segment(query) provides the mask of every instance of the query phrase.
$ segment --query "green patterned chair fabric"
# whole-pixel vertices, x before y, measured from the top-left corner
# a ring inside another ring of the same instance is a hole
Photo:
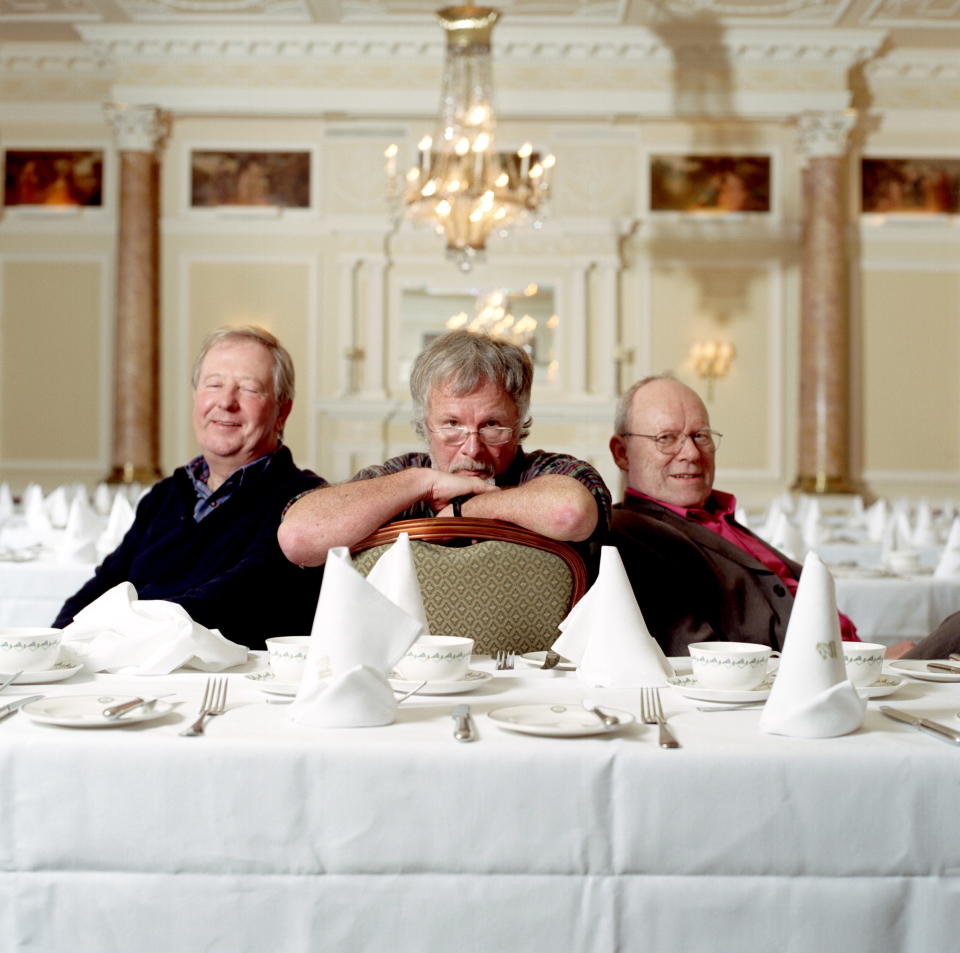
[[[408,531],[430,633],[473,637],[475,654],[494,654],[500,647],[522,653],[547,649],[559,635],[557,626],[586,588],[586,573],[579,555],[570,547],[502,521],[460,518],[436,518],[432,520],[411,520],[390,524],[353,548],[353,562],[364,576],[401,531]],[[417,539],[422,534],[435,541]]]

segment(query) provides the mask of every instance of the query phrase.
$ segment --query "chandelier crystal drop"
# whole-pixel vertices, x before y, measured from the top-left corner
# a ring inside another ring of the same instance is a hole
[[[414,222],[427,223],[446,238],[447,255],[465,272],[483,256],[489,234],[504,235],[513,226],[529,222],[538,227],[538,215],[548,199],[555,156],[541,156],[527,141],[514,152],[498,153],[495,141],[491,46],[491,30],[501,15],[496,9],[460,5],[439,10],[437,16],[446,33],[446,50],[438,130],[434,136],[425,136],[419,141],[417,161],[402,178],[397,171],[398,145],[390,144],[385,153],[390,199],[398,221],[405,215]]]

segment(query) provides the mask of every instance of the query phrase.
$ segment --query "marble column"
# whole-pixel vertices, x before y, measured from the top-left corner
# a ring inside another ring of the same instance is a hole
[[[151,483],[161,476],[159,461],[159,150],[166,133],[167,117],[155,106],[107,104],[104,111],[115,135],[119,168],[119,195],[117,241],[114,356],[112,470],[106,479],[118,483]]]
[[[801,326],[798,473],[794,490],[820,494],[856,492],[856,487],[850,477],[850,340],[846,234],[846,155],[848,135],[856,119],[853,110],[841,112],[811,112],[799,116],[799,148],[806,161],[803,173],[804,221],[801,290]]]

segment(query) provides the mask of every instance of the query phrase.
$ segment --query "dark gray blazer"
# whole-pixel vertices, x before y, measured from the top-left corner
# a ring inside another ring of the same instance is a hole
[[[687,656],[689,643],[710,640],[743,641],[770,645],[775,650],[781,649],[794,598],[775,573],[718,534],[651,501],[628,495],[624,502],[614,506],[608,544],[617,546],[648,628],[668,656]],[[782,554],[777,553],[797,579],[802,567]]]

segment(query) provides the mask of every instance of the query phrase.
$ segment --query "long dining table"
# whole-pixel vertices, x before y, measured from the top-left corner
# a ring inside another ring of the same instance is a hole
[[[0,724],[0,949],[36,953],[216,951],[547,951],[551,953],[810,951],[943,953],[954,948],[960,927],[960,748],[886,719],[876,708],[884,702],[960,726],[960,684],[905,679],[892,696],[871,702],[862,728],[844,737],[810,740],[762,734],[757,709],[705,713],[674,688],[661,689],[664,707],[680,749],[660,749],[655,728],[635,722],[608,733],[578,738],[532,736],[502,729],[488,713],[514,705],[580,706],[584,698],[629,715],[640,715],[638,690],[589,689],[574,672],[539,670],[521,662],[460,695],[415,695],[400,704],[395,724],[380,728],[310,729],[293,724],[285,697],[263,692],[264,659],[256,652],[243,667],[229,671],[227,708],[198,738],[179,735],[196,713],[207,675],[183,669],[162,677],[80,673],[55,684],[10,686],[0,697],[91,695],[104,702],[131,695],[164,695],[172,710],[156,719],[91,730],[39,723],[20,711]],[[454,741],[451,708],[469,703],[478,738],[465,744]],[[490,659],[475,659],[476,671],[492,672]]]

